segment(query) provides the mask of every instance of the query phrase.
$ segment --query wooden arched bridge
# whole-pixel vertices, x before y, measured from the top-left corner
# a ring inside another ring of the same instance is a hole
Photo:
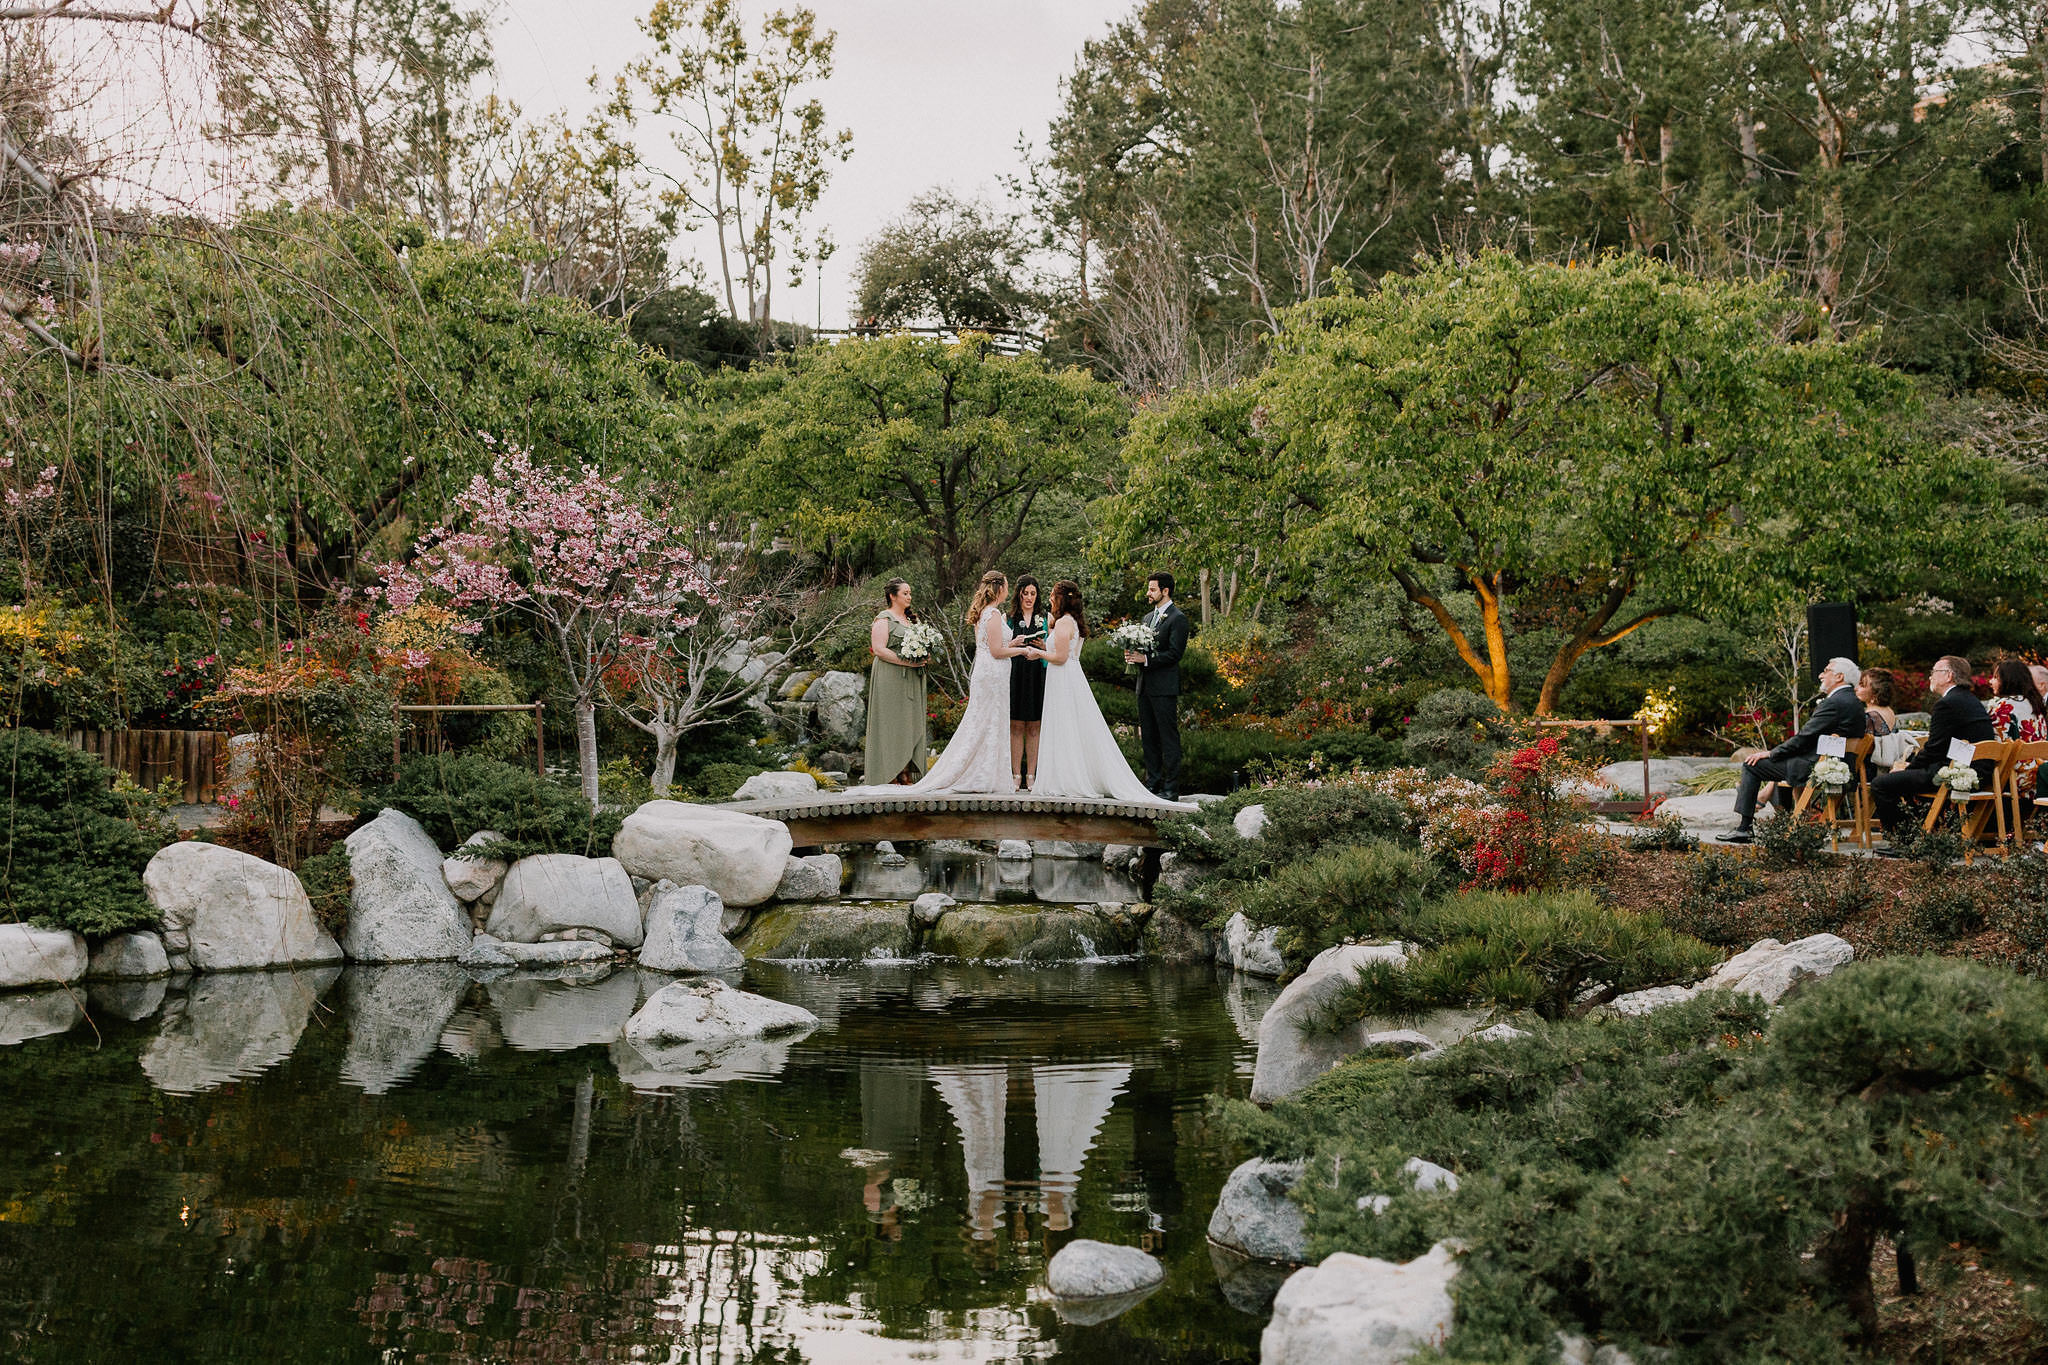
[[[842,794],[822,792],[802,797],[730,803],[725,808],[786,823],[797,847],[890,840],[968,839],[1033,839],[1147,846],[1156,844],[1156,822],[1179,812],[1170,806],[1029,794],[950,796]]]

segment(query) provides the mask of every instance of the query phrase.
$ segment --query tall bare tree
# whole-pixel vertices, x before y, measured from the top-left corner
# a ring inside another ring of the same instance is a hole
[[[825,236],[803,237],[804,225],[829,180],[831,163],[851,155],[851,132],[829,130],[823,103],[804,92],[832,73],[835,34],[820,30],[814,12],[803,8],[771,11],[750,36],[736,0],[657,0],[641,25],[654,47],[617,78],[607,112],[619,124],[630,124],[643,111],[662,120],[682,161],[681,173],[670,173],[650,158],[642,162],[667,182],[664,198],[688,228],[707,228],[714,237],[716,274],[729,314],[754,326],[764,349],[769,345],[776,271],[785,270],[792,286],[802,283],[804,267],[831,251]]]

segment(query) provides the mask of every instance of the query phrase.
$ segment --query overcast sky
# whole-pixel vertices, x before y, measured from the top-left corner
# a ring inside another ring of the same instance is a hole
[[[936,185],[1001,198],[1000,177],[1021,169],[1015,147],[1021,134],[1040,144],[1058,102],[1059,82],[1071,69],[1081,45],[1127,11],[1126,0],[810,0],[822,23],[837,32],[836,73],[820,92],[832,125],[853,131],[853,157],[836,167],[818,213],[840,245],[819,288],[807,283],[800,305],[786,299],[779,279],[776,315],[812,323],[821,309],[826,326],[844,325],[855,249],[920,190]],[[646,0],[504,0],[496,41],[499,87],[533,118],[559,108],[578,118],[593,103],[586,81],[593,68],[609,76],[641,49],[636,20]],[[704,239],[702,232],[682,236],[679,249],[693,252]],[[651,156],[665,140],[649,136],[642,145]],[[755,1],[748,8],[755,17],[771,6]]]

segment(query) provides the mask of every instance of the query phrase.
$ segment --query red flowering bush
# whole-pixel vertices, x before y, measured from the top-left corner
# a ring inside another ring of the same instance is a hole
[[[1608,846],[1592,826],[1585,784],[1593,779],[1586,767],[1566,756],[1557,738],[1547,736],[1530,745],[1503,753],[1488,770],[1489,801],[1444,807],[1429,816],[1423,832],[1424,847],[1454,862],[1464,875],[1464,889],[1531,890],[1551,888],[1596,872]]]

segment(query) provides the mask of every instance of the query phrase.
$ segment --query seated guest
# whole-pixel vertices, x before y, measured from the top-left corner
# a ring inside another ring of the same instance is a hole
[[[1910,796],[1929,794],[1936,790],[1935,773],[1949,762],[1948,751],[1951,741],[1963,740],[1974,744],[1993,741],[1997,735],[1989,713],[1970,689],[1971,665],[1960,656],[1943,656],[1929,673],[1929,689],[1938,699],[1932,708],[1928,738],[1916,754],[1895,764],[1892,770],[1873,779],[1871,786],[1877,818],[1889,835],[1907,816],[1903,801]],[[1987,762],[1977,764],[1980,786],[1988,788],[1994,766]]]
[[[2034,663],[2029,666],[2029,671],[2037,691],[2048,697],[2048,665]]]
[[[1994,675],[1994,695],[1986,706],[1998,731],[1998,738],[2010,741],[2035,742],[2044,737],[2044,717],[2048,709],[2027,665],[2016,659],[2006,659],[1998,665]]]
[[[1865,705],[1867,734],[1878,737],[1890,734],[1899,727],[1894,705],[1897,684],[1891,673],[1883,669],[1863,670],[1855,688],[1857,697]]]
[[[1754,842],[1753,819],[1761,785],[1767,781],[1785,784],[1786,788],[1806,782],[1817,758],[1817,740],[1823,735],[1859,738],[1865,734],[1865,708],[1853,689],[1861,674],[1855,662],[1840,657],[1829,660],[1819,675],[1824,696],[1798,732],[1771,750],[1746,759],[1739,778],[1735,807],[1739,822],[1737,830],[1719,836],[1721,842],[1743,844]]]

